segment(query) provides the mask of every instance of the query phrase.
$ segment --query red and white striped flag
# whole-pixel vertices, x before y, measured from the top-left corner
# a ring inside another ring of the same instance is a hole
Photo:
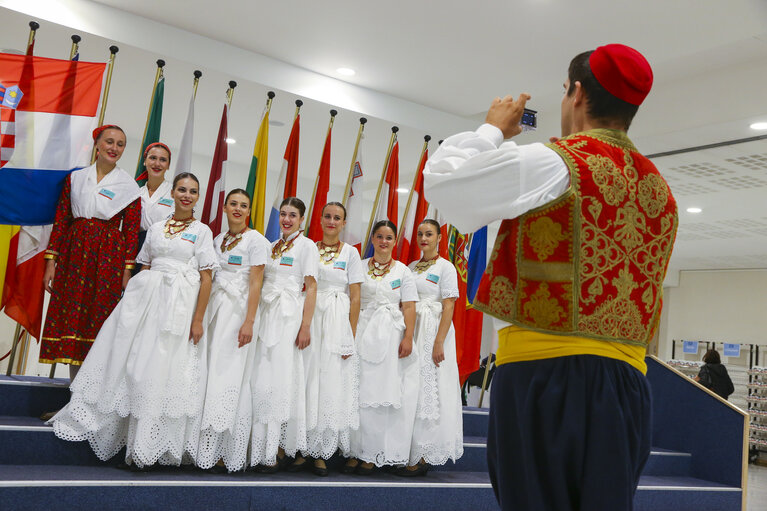
[[[227,134],[228,110],[227,103],[224,106],[207,188],[206,193],[201,221],[209,226],[215,238],[221,231],[223,213],[222,212],[225,196],[225,187],[226,165],[228,157],[227,142],[226,144]]]
[[[426,218],[429,205],[424,196],[423,187],[423,172],[425,164],[428,159],[428,149],[424,149],[417,171],[417,177],[414,181],[415,185],[411,193],[410,204],[407,213],[407,217],[403,219],[401,230],[402,234],[400,238],[399,246],[397,247],[398,259],[406,265],[421,258],[421,250],[417,242],[417,229],[421,222]]]
[[[345,205],[347,212],[347,221],[345,229],[342,232],[340,237],[343,242],[353,246],[361,253],[362,247],[362,241],[365,235],[365,220],[363,210],[364,172],[362,153],[362,143],[365,134],[361,134],[355,162],[351,171],[352,173],[348,197]]]
[[[15,146],[15,110],[4,108],[0,108],[0,167],[3,167],[11,159]]]
[[[328,130],[316,181],[316,187],[314,193],[314,198],[307,225],[307,237],[316,242],[322,240],[323,233],[320,221],[322,209],[326,203],[330,185],[330,171],[332,122]]]

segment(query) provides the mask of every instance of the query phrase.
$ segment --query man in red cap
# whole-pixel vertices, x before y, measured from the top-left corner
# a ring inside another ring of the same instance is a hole
[[[448,137],[430,159],[424,171],[425,197],[462,232],[471,232],[494,221],[502,220],[493,251],[473,305],[496,318],[499,342],[491,399],[488,457],[490,478],[502,509],[615,511],[631,509],[639,476],[649,454],[651,437],[651,401],[644,358],[661,313],[662,287],[678,223],[676,203],[667,184],[652,163],[639,153],[626,134],[631,122],[652,84],[652,70],[643,55],[628,46],[611,44],[577,55],[570,63],[561,106],[562,137],[547,144],[518,145],[509,139],[523,131],[519,125],[528,96],[495,98],[480,129]]]

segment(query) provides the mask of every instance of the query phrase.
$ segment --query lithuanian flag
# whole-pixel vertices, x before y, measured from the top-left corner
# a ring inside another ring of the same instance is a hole
[[[256,230],[260,233],[264,234],[265,206],[265,192],[268,156],[269,120],[269,108],[267,107],[264,112],[256,140],[246,188],[252,199],[249,227]]]

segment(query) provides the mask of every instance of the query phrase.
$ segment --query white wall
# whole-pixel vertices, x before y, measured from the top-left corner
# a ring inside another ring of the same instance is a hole
[[[666,360],[671,358],[671,344],[672,339],[758,344],[767,345],[767,270],[722,270],[718,271],[682,271],[678,287],[665,288],[664,311],[661,319],[659,357]]]

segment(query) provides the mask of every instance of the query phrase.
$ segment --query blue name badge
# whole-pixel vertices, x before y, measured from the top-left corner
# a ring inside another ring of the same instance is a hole
[[[105,188],[103,188],[99,191],[99,195],[103,196],[109,199],[109,200],[113,200],[116,194],[112,191]]]
[[[173,199],[167,198],[163,198],[158,201],[158,204],[164,206],[169,207],[173,206],[174,202]]]
[[[280,260],[280,265],[283,266],[288,266],[292,267],[293,266],[294,258],[292,257],[286,256],[282,256]]]
[[[392,291],[400,288],[401,286],[401,281],[400,279],[396,279],[390,283]]]
[[[233,265],[242,265],[242,256],[232,255],[230,255],[228,259],[228,264]]]
[[[197,236],[196,234],[188,233],[182,233],[181,239],[189,242],[194,243],[196,242]]]
[[[438,284],[440,277],[439,275],[429,273],[426,277],[426,280],[435,284]]]
[[[346,268],[346,261],[335,261],[333,267],[334,269],[345,270]]]

